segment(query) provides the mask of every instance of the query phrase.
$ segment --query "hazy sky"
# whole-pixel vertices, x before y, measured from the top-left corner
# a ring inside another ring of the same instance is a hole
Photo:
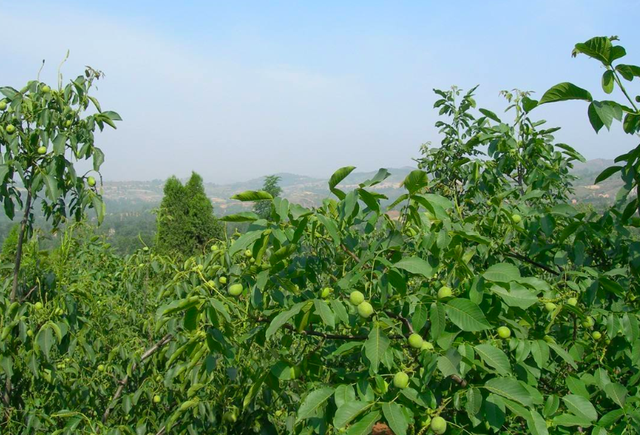
[[[283,171],[313,176],[327,176],[340,166],[353,165],[362,170],[411,165],[422,143],[439,140],[433,124],[437,119],[432,88],[481,86],[476,93],[479,105],[501,113],[507,105],[498,95],[499,90],[517,88],[537,91],[537,97],[557,82],[571,81],[602,96],[599,86],[602,71],[595,61],[569,56],[574,44],[599,35],[619,35],[629,54],[625,62],[640,64],[640,2],[635,0],[607,1],[312,1],[62,1],[0,0],[0,22],[2,26],[2,55],[0,62],[0,84],[18,87],[35,78],[42,59],[47,61],[41,80],[55,84],[57,67],[69,48],[72,56],[62,69],[66,80],[81,73],[85,64],[107,73],[96,94],[105,109],[117,110],[124,119],[117,130],[98,135],[97,143],[106,153],[103,177],[113,180],[141,180],[188,175],[193,169],[212,182],[237,181]],[[555,137],[573,146],[589,158],[611,158],[636,145],[634,138],[623,135],[618,124],[612,133],[595,134],[588,125],[585,103],[573,102],[541,108],[538,115],[563,128]],[[638,80],[631,87],[638,94]]]

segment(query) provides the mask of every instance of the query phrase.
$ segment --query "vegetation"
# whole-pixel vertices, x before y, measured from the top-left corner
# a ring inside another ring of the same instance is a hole
[[[262,190],[268,193],[273,198],[279,197],[282,191],[279,185],[280,177],[275,175],[271,175],[266,177],[265,178]],[[261,218],[268,219],[271,213],[271,203],[267,200],[256,201],[253,209],[256,214]]]
[[[202,250],[205,246],[213,241],[224,238],[224,231],[222,225],[218,222],[213,213],[213,205],[205,194],[202,179],[198,174],[194,173],[185,186],[175,177],[171,177],[164,186],[164,196],[158,214],[157,248],[160,253],[173,254],[192,255]]]
[[[1,300],[0,378],[3,382],[2,433],[229,433],[362,434],[392,432],[396,434],[632,434],[640,432],[640,341],[638,285],[640,250],[637,188],[640,146],[616,160],[621,164],[605,170],[599,180],[620,172],[625,183],[615,205],[600,213],[568,204],[572,164],[583,159],[571,146],[554,141],[554,128],[535,118],[537,106],[574,99],[589,101],[588,116],[596,131],[620,119],[627,134],[640,132],[640,115],[623,82],[640,76],[640,67],[614,63],[626,53],[612,38],[595,38],[576,46],[576,51],[601,61],[605,68],[604,91],[620,90],[626,102],[595,101],[587,91],[569,83],[559,83],[535,101],[528,92],[505,92],[510,121],[478,106],[471,91],[437,91],[444,139],[440,148],[423,147],[418,169],[409,173],[403,183],[404,193],[391,204],[376,189],[390,174],[384,169],[348,192],[340,184],[355,168],[341,168],[328,180],[332,196],[316,208],[306,208],[262,190],[236,194],[237,201],[269,203],[268,219],[249,211],[224,217],[227,222],[247,224],[247,231],[227,239],[195,238],[193,230],[209,226],[185,224],[198,209],[209,217],[211,203],[192,202],[203,185],[199,176],[184,186],[173,178],[167,182],[159,218],[157,247],[120,258],[83,223],[67,227],[59,247],[43,253],[34,238],[25,252],[25,264],[34,265],[20,277],[32,287],[21,300],[11,300],[12,276],[6,274]],[[177,260],[164,253],[179,250],[183,244],[196,254]],[[399,207],[399,217],[393,220],[387,212]]]

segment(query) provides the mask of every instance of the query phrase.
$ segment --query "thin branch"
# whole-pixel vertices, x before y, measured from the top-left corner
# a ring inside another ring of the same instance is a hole
[[[22,297],[20,301],[21,303],[27,300],[30,296],[37,288],[39,286],[35,285],[24,297]]]
[[[397,314],[392,313],[394,312],[389,311],[385,311],[385,312],[388,316],[399,320],[406,326],[409,331],[410,334],[414,334],[415,332],[412,325],[411,324],[408,319],[407,319],[401,315]]]
[[[548,272],[549,273],[556,275],[560,275],[560,272],[556,271],[545,265],[541,263],[535,261],[512,250],[511,249],[511,253],[506,254],[506,255],[516,259],[518,259],[527,263],[533,265],[542,269]]]
[[[123,379],[118,382],[119,386],[110,402],[105,411],[102,418],[102,422],[106,423],[112,408],[111,409],[111,404],[115,403],[120,397],[125,387],[129,380],[129,376],[127,374]],[[167,334],[159,341],[153,346],[143,353],[141,357],[139,362],[142,363],[163,347],[174,338],[172,334]],[[131,372],[134,372],[137,367],[138,363],[137,362],[132,365]]]
[[[344,244],[341,244],[342,249],[353,259],[357,262],[359,263],[360,261],[359,257],[354,253],[347,248]]]

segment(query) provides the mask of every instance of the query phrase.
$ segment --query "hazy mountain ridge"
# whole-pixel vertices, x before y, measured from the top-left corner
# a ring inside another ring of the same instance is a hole
[[[619,178],[613,177],[596,186],[592,183],[601,171],[614,163],[611,159],[595,159],[582,163],[576,161],[573,173],[578,178],[574,184],[576,202],[611,202],[622,183]],[[290,201],[309,207],[319,205],[323,199],[330,195],[328,184],[329,178],[316,178],[290,173],[279,173],[282,196]],[[131,203],[142,202],[153,207],[160,203],[163,195],[164,180],[155,180],[151,181],[124,181],[116,182],[104,181],[104,197],[109,202],[126,202]],[[250,209],[253,203],[242,203],[231,198],[234,194],[248,190],[258,190],[262,187],[264,176],[245,181],[226,184],[205,183],[205,191],[214,204],[216,214],[224,215]],[[387,168],[391,175],[382,183],[375,186],[375,190],[388,196],[391,201],[401,194],[401,184],[407,174],[416,168],[405,167],[401,168]],[[339,184],[347,189],[356,187],[360,183],[372,178],[378,171],[354,172]]]

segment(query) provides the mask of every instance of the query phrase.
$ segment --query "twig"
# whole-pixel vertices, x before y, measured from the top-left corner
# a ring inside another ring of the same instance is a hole
[[[27,300],[31,294],[35,291],[38,286],[36,285],[23,297],[22,297],[20,301],[21,303]]]
[[[354,253],[347,248],[344,244],[341,244],[342,249],[353,259],[357,262],[359,263],[360,261],[359,257]]]
[[[119,386],[110,402],[105,411],[102,418],[102,422],[106,424],[106,422],[112,409],[110,405],[117,401],[122,394],[124,388],[128,382],[130,376],[126,375],[123,379],[118,382]],[[164,346],[173,339],[173,334],[167,334],[159,341],[153,346],[143,353],[141,357],[139,362],[141,363],[150,357]],[[137,361],[132,365],[131,372],[135,371],[138,364]]]
[[[529,264],[533,265],[542,269],[552,274],[557,275],[555,276],[560,275],[560,273],[543,264],[530,259],[529,258],[518,253],[512,250],[511,249],[511,253],[508,253],[507,256],[521,260]]]
[[[415,332],[409,320],[402,316],[403,315],[395,314],[390,311],[385,311],[386,314],[390,317],[395,318],[399,320],[406,326],[409,331],[410,334],[414,334]]]
[[[457,375],[451,375],[451,379],[455,382],[459,384],[463,388],[467,386],[467,381],[463,379]]]

